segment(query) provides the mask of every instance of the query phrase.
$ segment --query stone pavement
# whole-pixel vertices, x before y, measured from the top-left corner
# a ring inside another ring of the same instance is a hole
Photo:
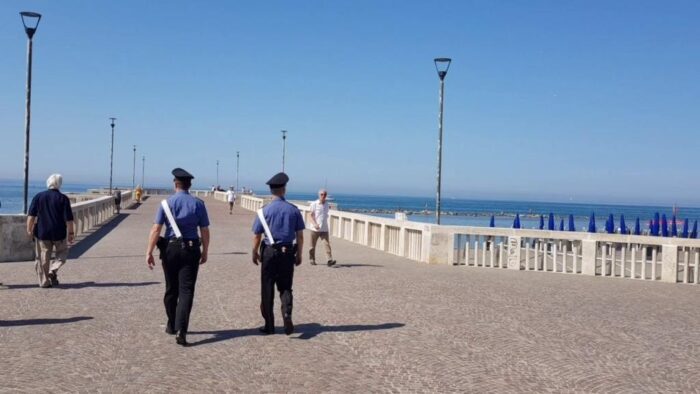
[[[201,267],[188,339],[194,346],[182,349],[164,331],[162,269],[148,271],[143,257],[147,236],[159,198],[152,198],[136,209],[124,210],[123,214],[72,248],[72,258],[60,273],[60,288],[37,289],[32,262],[0,263],[0,280],[11,288],[0,292],[0,392],[224,392],[670,392],[698,392],[700,385],[700,287],[547,273],[425,265],[333,238],[332,242],[339,267],[301,265],[295,273],[295,320],[298,332],[288,337],[282,334],[278,315],[278,336],[258,336],[256,329],[262,323],[259,311],[259,269],[250,262],[252,212],[237,209],[229,216],[226,204],[207,199],[212,225],[210,261]]]

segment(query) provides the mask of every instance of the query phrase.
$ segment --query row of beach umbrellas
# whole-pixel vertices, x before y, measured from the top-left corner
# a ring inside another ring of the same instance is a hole
[[[698,234],[698,224],[696,219],[694,222],[692,231],[689,231],[689,221],[687,218],[682,221],[682,228],[679,234],[677,220],[674,214],[671,219],[670,232],[668,222],[665,214],[661,215],[657,212],[649,222],[648,226],[649,230],[649,235],[654,236],[690,238],[697,238]],[[620,215],[620,233],[625,234],[642,235],[639,217],[637,216],[633,230],[626,226],[624,215]],[[561,219],[558,228],[559,231],[576,231],[573,214],[568,216],[568,228],[565,229],[564,218]],[[605,232],[611,234],[616,233],[614,217],[611,213],[605,223]],[[553,213],[549,213],[546,229],[552,231],[556,231],[555,220]],[[592,211],[589,221],[588,232],[596,233],[597,230],[594,213]],[[516,214],[512,227],[517,229],[521,228],[520,218],[519,214]],[[539,227],[540,231],[545,229],[545,223],[544,216],[540,215]],[[491,227],[495,227],[495,218],[492,214],[489,225]]]

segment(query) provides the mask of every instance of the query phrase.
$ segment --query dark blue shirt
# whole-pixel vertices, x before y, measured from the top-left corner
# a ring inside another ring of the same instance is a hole
[[[287,201],[283,198],[276,198],[263,208],[263,215],[269,227],[273,238],[276,244],[292,244],[296,238],[296,231],[304,230],[305,226],[302,215],[297,207]],[[257,215],[252,228],[254,234],[264,234],[264,229]],[[265,243],[270,244],[266,238]]]
[[[205,205],[203,201],[191,195],[186,191],[178,191],[167,199],[168,205],[184,239],[194,240],[199,238],[197,227],[208,227],[210,223]],[[169,222],[161,205],[156,213],[155,223],[161,225],[166,224],[165,238],[175,238],[175,235]]]
[[[37,239],[42,240],[60,241],[66,238],[67,234],[67,227],[66,222],[73,221],[73,216],[69,198],[58,190],[54,189],[50,189],[39,193],[33,198],[27,215],[37,217],[37,221],[34,230],[34,235]]]

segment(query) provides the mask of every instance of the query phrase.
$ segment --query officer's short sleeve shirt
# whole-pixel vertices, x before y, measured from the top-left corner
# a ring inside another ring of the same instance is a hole
[[[298,208],[282,198],[278,198],[263,208],[263,214],[272,234],[272,236],[276,244],[287,243],[292,244],[295,240],[297,231],[304,230],[305,226],[303,218]],[[257,215],[252,228],[253,234],[264,234],[264,229]],[[269,243],[266,238],[266,243]]]
[[[199,227],[208,227],[210,224],[206,207],[203,201],[191,195],[185,191],[179,191],[167,199],[168,205],[179,228],[184,239],[197,239],[199,236],[197,229]],[[175,235],[169,222],[161,205],[158,209],[154,222],[161,225],[166,224],[165,238],[174,238]]]

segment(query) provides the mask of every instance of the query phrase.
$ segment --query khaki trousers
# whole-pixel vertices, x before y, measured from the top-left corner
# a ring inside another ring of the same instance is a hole
[[[311,231],[311,242],[309,250],[309,255],[310,261],[315,262],[315,250],[318,239],[320,238],[325,248],[327,260],[332,260],[332,252],[329,240],[329,232],[323,232]]]
[[[58,271],[66,261],[68,254],[67,238],[59,241],[43,240],[35,239],[36,263],[35,268],[40,286],[46,286],[50,283],[48,277],[49,271]],[[51,263],[52,252],[55,252],[55,260]]]

